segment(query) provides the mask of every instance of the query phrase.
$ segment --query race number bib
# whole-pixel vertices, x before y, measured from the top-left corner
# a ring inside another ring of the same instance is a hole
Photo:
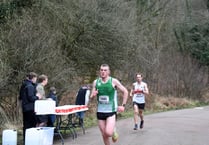
[[[136,96],[137,98],[142,97],[144,96],[141,94],[136,94]]]
[[[104,104],[108,104],[109,102],[109,96],[99,96],[99,103]]]

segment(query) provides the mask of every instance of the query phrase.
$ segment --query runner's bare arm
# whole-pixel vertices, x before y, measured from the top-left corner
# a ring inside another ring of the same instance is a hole
[[[143,92],[145,95],[149,95],[149,90],[146,83],[145,84]]]
[[[97,89],[96,91],[96,80],[95,80],[92,85],[92,89],[90,97],[91,99],[95,97],[96,95],[97,97],[98,91]]]
[[[130,94],[130,97],[132,97],[134,92],[134,85],[132,83],[132,87],[130,91],[130,92],[129,96]]]
[[[126,104],[128,97],[128,91],[120,82],[120,81],[114,78],[113,81],[113,85],[119,89],[119,90],[123,92],[123,100],[122,104]]]

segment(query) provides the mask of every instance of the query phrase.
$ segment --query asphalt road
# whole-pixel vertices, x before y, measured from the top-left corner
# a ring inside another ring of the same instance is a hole
[[[137,131],[133,130],[133,118],[126,119],[117,121],[117,130],[119,134],[119,139],[116,143],[112,143],[112,145],[209,145],[209,106],[205,107],[200,107],[188,109],[172,111],[165,112],[148,115],[145,115],[145,121],[144,128]],[[86,134],[78,133],[78,137],[73,140],[72,137],[65,138],[65,145],[103,145],[102,138],[98,127],[94,127],[86,129]],[[61,141],[57,140],[54,143],[54,145],[61,145]]]

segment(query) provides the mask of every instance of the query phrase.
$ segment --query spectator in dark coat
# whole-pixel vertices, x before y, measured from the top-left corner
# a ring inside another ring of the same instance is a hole
[[[78,92],[76,96],[76,99],[75,104],[78,105],[88,105],[90,93],[90,87],[89,85],[85,85],[81,87]],[[83,121],[85,113],[84,111],[82,112],[80,112],[76,113],[79,118],[79,124],[83,124]]]
[[[22,84],[20,91],[20,95],[19,99],[20,99],[22,103],[23,121],[23,136],[25,140],[25,133],[26,129],[34,127],[36,127],[36,116],[34,110],[34,105],[36,100],[41,99],[41,95],[37,93],[36,92],[36,86],[37,74],[33,72],[30,72],[27,76],[27,77]]]

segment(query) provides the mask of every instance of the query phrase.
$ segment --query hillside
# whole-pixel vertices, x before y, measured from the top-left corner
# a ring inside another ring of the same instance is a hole
[[[113,1],[101,0],[9,0],[4,0],[0,2],[0,98],[0,116],[5,119],[0,123],[3,129],[6,122],[20,127],[22,120],[22,115],[18,101],[19,89],[22,81],[28,72],[33,71],[39,74],[46,74],[49,78],[49,83],[45,88],[47,92],[51,86],[57,87],[60,104],[68,103],[72,103],[76,92],[81,84],[87,83],[91,83],[97,76],[98,67],[103,63],[108,63],[111,67],[111,72],[113,76],[121,80],[124,85],[129,89],[134,80],[134,74],[137,72],[142,72],[151,92],[151,97],[157,100],[150,100],[149,108],[154,108],[155,105],[161,108],[171,105],[167,102],[175,102],[175,99],[186,100],[185,102],[196,101],[201,104],[209,102],[209,48],[208,43],[209,37],[208,26],[208,1],[202,0],[197,1],[195,0],[161,0],[157,1],[151,0],[115,0]],[[164,100],[164,97],[167,103],[157,104],[160,99]]]

